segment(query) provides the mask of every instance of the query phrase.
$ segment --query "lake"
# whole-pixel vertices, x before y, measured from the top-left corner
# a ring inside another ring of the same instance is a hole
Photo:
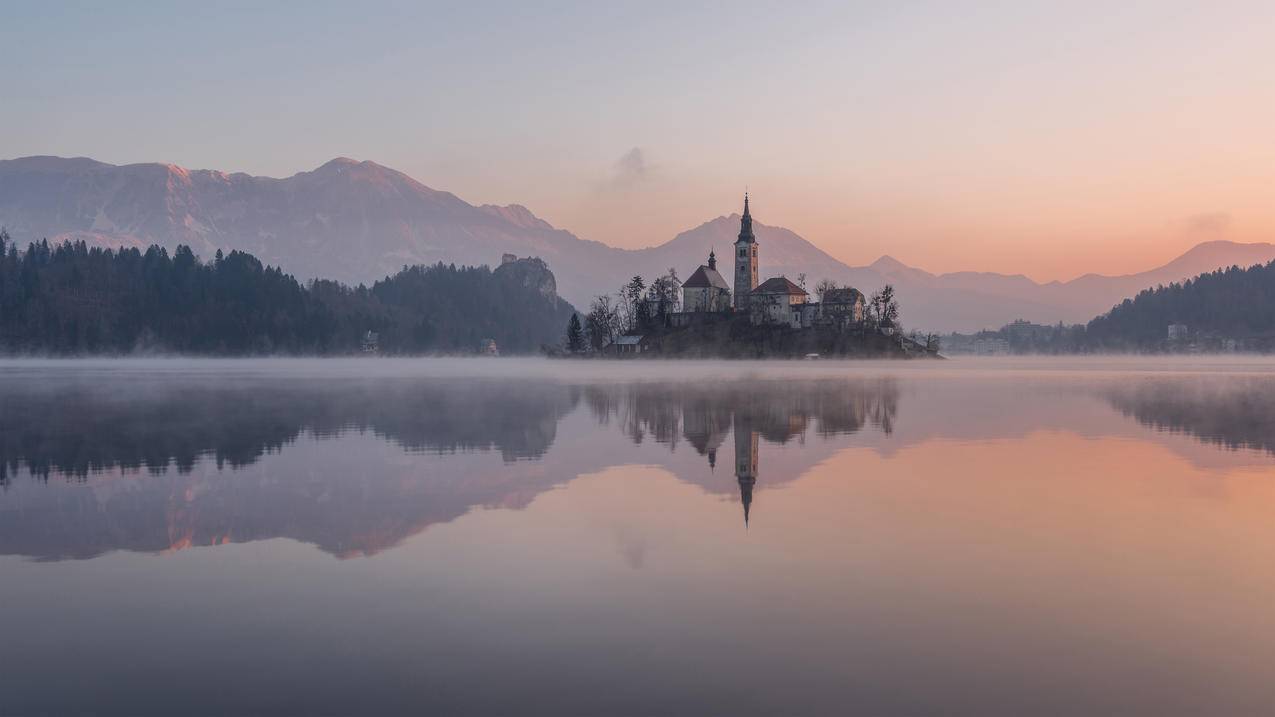
[[[941,362],[556,362],[533,360],[0,361],[0,714],[482,714],[625,715],[790,714],[1271,714],[1275,701],[1275,362],[1256,359],[966,359]]]

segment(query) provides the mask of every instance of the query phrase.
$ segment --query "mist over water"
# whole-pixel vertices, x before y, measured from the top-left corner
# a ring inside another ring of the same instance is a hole
[[[197,713],[889,714],[1264,713],[1275,701],[1265,667],[1275,655],[1275,630],[1267,617],[1275,590],[1275,365],[1261,358],[960,359],[943,362],[605,362],[528,360],[114,360],[0,361],[0,713],[166,714],[178,703]]]

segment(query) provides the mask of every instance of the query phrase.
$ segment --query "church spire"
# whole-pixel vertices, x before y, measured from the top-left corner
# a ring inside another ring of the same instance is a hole
[[[752,227],[752,218],[750,213],[748,193],[746,191],[745,197],[743,213],[741,217],[741,228],[738,240],[740,242],[751,243],[756,242]]]

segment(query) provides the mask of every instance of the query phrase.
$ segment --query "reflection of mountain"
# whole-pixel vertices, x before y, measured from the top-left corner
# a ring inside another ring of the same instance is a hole
[[[1114,387],[1106,394],[1113,407],[1144,424],[1163,431],[1187,433],[1203,441],[1231,448],[1246,448],[1262,450],[1275,454],[1275,380],[1268,378],[1235,379],[1222,383],[1200,380],[1190,382],[1172,379],[1152,380]]]

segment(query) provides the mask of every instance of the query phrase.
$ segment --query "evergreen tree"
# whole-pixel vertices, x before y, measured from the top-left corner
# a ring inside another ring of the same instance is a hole
[[[567,350],[572,353],[579,353],[583,352],[585,345],[584,335],[578,314],[573,312],[569,321],[566,336],[566,342]]]

